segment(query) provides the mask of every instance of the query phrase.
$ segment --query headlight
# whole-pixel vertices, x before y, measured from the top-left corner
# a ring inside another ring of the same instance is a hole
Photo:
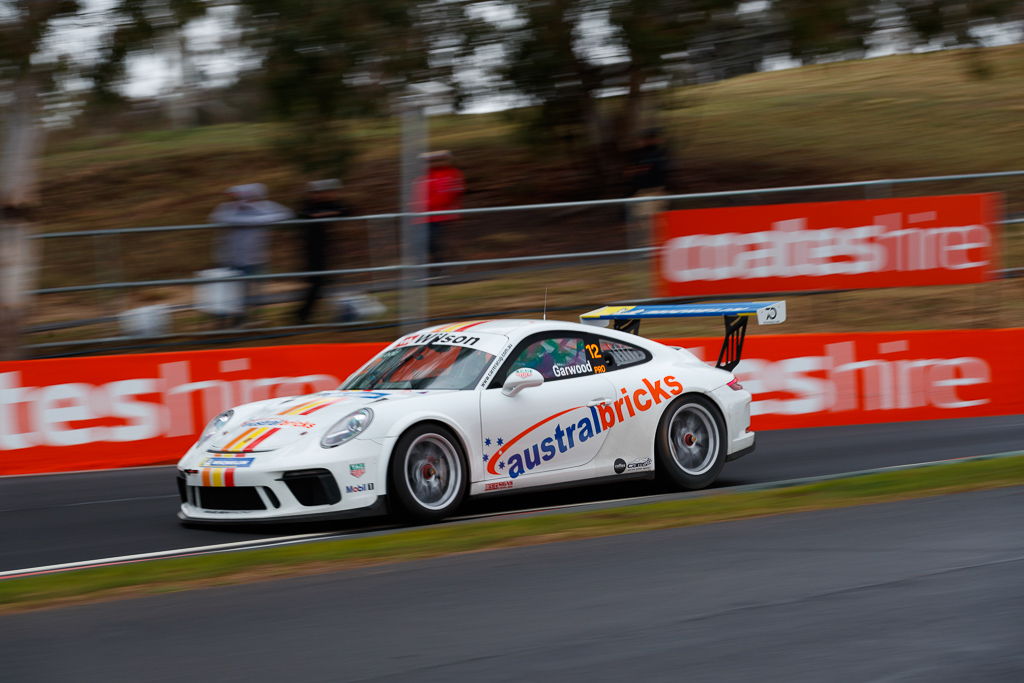
[[[363,408],[346,416],[334,424],[323,436],[320,443],[323,448],[332,448],[352,439],[367,428],[371,423],[373,416],[372,410],[368,408]]]
[[[202,433],[196,445],[200,445],[222,429],[232,418],[234,414],[234,410],[227,410],[214,418],[210,421]]]

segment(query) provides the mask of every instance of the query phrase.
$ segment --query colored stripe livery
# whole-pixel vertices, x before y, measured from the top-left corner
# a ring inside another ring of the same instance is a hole
[[[322,398],[305,402],[277,414],[282,415],[308,415],[329,406],[346,399],[342,397],[332,397],[330,398]]]
[[[279,431],[281,427],[263,426],[265,427],[255,427],[245,430],[222,448],[216,450],[217,452],[234,454],[237,458],[254,451],[264,442]],[[321,398],[310,401],[305,401],[289,408],[277,415],[308,415],[346,399],[342,397],[332,397],[330,398]]]
[[[689,304],[675,304],[644,306],[606,306],[581,315],[581,322],[587,323],[599,320],[622,320],[660,318],[707,317],[728,316],[756,316],[759,324],[779,324],[786,320],[786,310],[785,301],[767,301],[765,302],[744,302]]]
[[[207,487],[231,487],[235,486],[234,478],[235,472],[234,468],[220,467],[207,467],[200,470],[202,486]]]
[[[458,332],[463,331],[484,323],[489,322],[489,320],[474,320],[472,321],[465,321],[449,325],[438,327],[430,331],[432,332]]]

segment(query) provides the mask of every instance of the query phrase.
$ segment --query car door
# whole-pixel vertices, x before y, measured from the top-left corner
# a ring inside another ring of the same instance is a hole
[[[611,425],[606,431],[608,435],[599,462],[595,462],[595,469],[606,474],[637,474],[654,470],[654,445],[657,427],[663,408],[682,388],[673,376],[665,377],[658,373],[650,352],[638,345],[598,335],[595,339],[597,350],[596,356],[605,366],[604,378],[612,384],[614,398],[604,423]]]
[[[603,375],[604,366],[595,364],[588,356],[587,338],[579,332],[558,331],[534,334],[520,342],[507,359],[488,387],[481,392],[482,449],[485,481],[494,480],[484,490],[541,485],[586,477],[607,436],[602,426],[600,408],[612,401],[614,387]],[[502,394],[502,385],[509,374],[520,368],[533,368],[543,376],[544,384],[524,389],[512,397]]]

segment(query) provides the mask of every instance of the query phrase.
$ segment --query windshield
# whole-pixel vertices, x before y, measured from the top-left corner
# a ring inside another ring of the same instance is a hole
[[[437,344],[439,345],[409,346],[387,350],[374,359],[357,374],[351,377],[342,385],[341,389],[371,390],[376,389],[473,389],[493,359],[493,355],[467,347]]]

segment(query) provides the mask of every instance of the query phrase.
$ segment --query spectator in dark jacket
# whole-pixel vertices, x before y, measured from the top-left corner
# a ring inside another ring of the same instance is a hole
[[[340,200],[339,193],[341,182],[336,179],[327,179],[310,182],[307,186],[307,191],[298,213],[299,218],[308,219],[320,219],[346,217],[353,215],[352,209]],[[302,225],[304,271],[322,271],[331,269],[330,253],[331,249],[330,230],[334,223],[320,220]],[[316,302],[320,297],[328,278],[321,275],[312,275],[307,278],[307,288],[301,305],[296,314],[298,324],[309,324]]]
[[[669,179],[670,161],[660,129],[649,129],[644,132],[639,144],[632,152],[627,173],[631,197],[660,197],[666,194]],[[666,200],[653,199],[648,201],[628,203],[628,217],[630,236],[630,247],[650,246],[653,242],[652,235],[652,217],[667,207]]]

